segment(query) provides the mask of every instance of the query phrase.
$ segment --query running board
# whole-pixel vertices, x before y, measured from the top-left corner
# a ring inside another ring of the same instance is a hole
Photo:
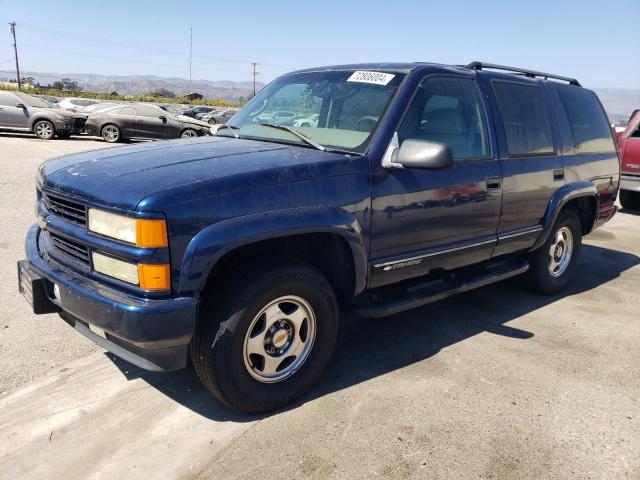
[[[365,306],[357,309],[358,315],[367,318],[378,318],[396,314],[437,301],[521,274],[529,270],[529,262],[523,259],[515,262],[503,263],[492,266],[488,266],[485,273],[470,279],[449,281],[437,281],[407,289],[406,295],[400,298],[383,303]]]

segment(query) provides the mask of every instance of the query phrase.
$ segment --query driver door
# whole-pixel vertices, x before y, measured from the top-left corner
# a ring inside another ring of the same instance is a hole
[[[452,149],[454,166],[440,170],[425,170],[402,168],[383,168],[373,173],[372,181],[371,282],[374,287],[426,274],[435,269],[451,269],[489,259],[496,243],[502,192],[499,160],[492,152],[496,151],[490,132],[487,114],[474,74],[446,75],[427,76],[418,88],[397,132],[398,146],[406,139],[419,139],[447,144]]]

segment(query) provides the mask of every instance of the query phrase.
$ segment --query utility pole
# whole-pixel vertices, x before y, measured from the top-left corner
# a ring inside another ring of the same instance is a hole
[[[256,71],[256,66],[259,64],[255,62],[251,62],[251,63],[253,70],[253,96],[257,95],[256,94],[256,75],[260,73]]]
[[[19,66],[18,55],[15,30],[16,25],[15,21],[10,23],[9,23],[11,34],[12,32],[13,38],[13,43],[15,55],[16,69],[17,76],[18,90],[22,89],[21,88],[21,82]]]
[[[189,96],[192,92],[191,93],[192,74],[192,34],[193,30],[191,26],[190,28],[190,43],[189,64]]]

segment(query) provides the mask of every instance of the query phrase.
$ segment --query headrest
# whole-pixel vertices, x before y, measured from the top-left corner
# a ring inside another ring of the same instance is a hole
[[[424,133],[441,134],[466,134],[466,126],[465,126],[462,113],[456,109],[439,109],[428,113],[426,116],[427,123],[423,128]]]

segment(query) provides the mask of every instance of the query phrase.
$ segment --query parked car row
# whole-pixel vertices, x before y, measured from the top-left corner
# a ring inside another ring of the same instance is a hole
[[[101,136],[106,142],[113,143],[134,138],[158,139],[189,138],[211,134],[210,126],[205,122],[182,115],[176,115],[156,105],[143,104],[119,105],[91,113],[87,119],[85,126],[86,132],[90,135]]]
[[[640,209],[640,109],[636,109],[632,114],[624,132],[616,133],[618,153],[621,163],[620,202],[624,208],[633,209]]]
[[[49,140],[55,137],[63,139],[83,133],[100,136],[107,142],[117,142],[135,138],[154,139],[187,138],[211,134],[210,123],[185,115],[184,106],[159,106],[146,103],[142,104],[105,102],[79,98],[66,98],[61,100],[55,97],[43,95],[30,95],[22,92],[0,91],[0,127],[32,132],[40,139]],[[207,113],[219,112],[209,106]],[[218,123],[224,123],[221,118]]]

